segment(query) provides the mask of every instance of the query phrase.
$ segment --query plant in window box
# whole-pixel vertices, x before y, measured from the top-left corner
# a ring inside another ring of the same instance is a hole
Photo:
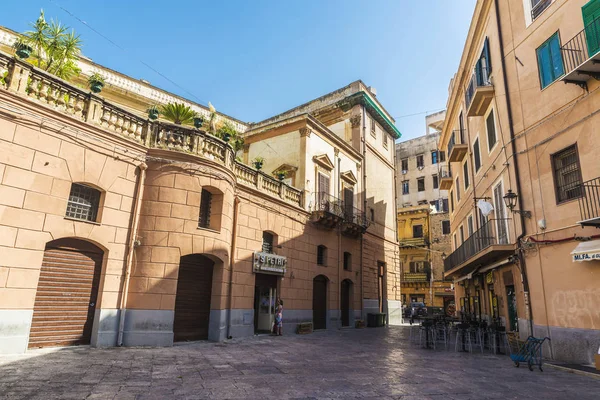
[[[287,171],[283,170],[278,170],[274,172],[279,181],[283,181],[287,176]]]
[[[155,121],[153,120],[157,120],[159,116],[159,107],[156,105],[152,105],[147,108],[148,117],[149,119]]]
[[[252,162],[254,166],[257,170],[261,170],[263,166],[264,162],[264,158],[262,157],[256,157]]]
[[[100,93],[105,85],[105,78],[101,75],[98,73],[93,73],[88,79],[88,83],[90,90],[94,93]]]
[[[31,46],[28,45],[22,38],[18,38],[14,43],[12,47],[15,51],[17,56],[20,58],[25,60],[25,59],[29,58],[33,50]]]

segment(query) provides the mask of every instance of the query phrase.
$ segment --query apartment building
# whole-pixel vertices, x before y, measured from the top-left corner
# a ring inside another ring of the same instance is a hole
[[[569,362],[592,363],[600,345],[600,299],[597,255],[600,251],[596,227],[600,218],[596,183],[600,168],[594,158],[600,144],[593,134],[599,123],[598,69],[600,34],[600,1],[566,0],[479,0],[476,6],[458,71],[451,83],[446,117],[439,147],[447,150],[449,173],[440,183],[449,190],[453,252],[445,259],[445,274],[456,282],[456,297],[459,310],[476,318],[502,320],[507,329],[520,332],[522,337],[529,335],[552,338],[545,355]]]
[[[277,296],[285,300],[286,332],[292,333],[297,322],[311,322],[314,329],[335,329],[350,325],[370,312],[387,312],[389,307],[399,309],[400,290],[387,285],[399,271],[395,205],[393,143],[400,133],[372,90],[359,81],[288,112],[257,124],[248,124],[221,113],[215,118],[228,122],[245,135],[247,145],[237,160],[232,146],[202,129],[148,118],[147,106],[177,101],[188,105],[202,115],[210,116],[210,109],[82,58],[79,63],[84,76],[71,83],[44,72],[10,53],[15,33],[2,28],[0,38],[0,233],[0,353],[16,353],[30,348],[80,344],[99,346],[171,346],[174,342],[204,339],[216,341],[270,331]],[[76,83],[95,71],[103,75],[108,82],[100,94],[91,93]],[[259,155],[265,159],[263,169],[248,164]],[[278,150],[268,154],[264,147]]]

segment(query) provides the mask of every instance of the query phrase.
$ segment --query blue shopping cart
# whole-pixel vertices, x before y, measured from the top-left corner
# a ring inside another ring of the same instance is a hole
[[[550,341],[550,337],[540,338],[542,339],[529,336],[526,341],[522,342],[516,339],[516,336],[513,336],[512,341],[509,337],[510,358],[514,362],[516,367],[520,367],[520,363],[527,363],[528,366],[531,372],[534,366],[538,366],[541,372],[543,371],[542,367],[543,357],[542,352],[543,344],[546,340]]]

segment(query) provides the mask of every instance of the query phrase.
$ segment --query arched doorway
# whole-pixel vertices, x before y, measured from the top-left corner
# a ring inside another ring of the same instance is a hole
[[[34,305],[32,323],[29,338],[29,348],[90,344],[94,315],[96,307],[104,251],[88,242],[79,239],[65,238],[46,243]]]
[[[340,291],[341,299],[340,309],[341,313],[341,322],[343,327],[350,326],[351,316],[352,308],[351,310],[352,288],[352,280],[346,279],[341,282],[341,293]]]
[[[328,279],[323,275],[319,275],[313,279],[313,329],[327,329],[327,285]]]
[[[174,331],[174,341],[208,340],[209,321],[211,304],[212,281],[214,261],[203,255],[197,254],[180,257],[179,271],[175,303],[173,333]]]

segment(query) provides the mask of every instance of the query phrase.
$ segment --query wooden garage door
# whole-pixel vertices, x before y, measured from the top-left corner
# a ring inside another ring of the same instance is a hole
[[[326,329],[327,309],[327,278],[322,275],[316,276],[313,281],[313,329]]]
[[[74,239],[62,239],[48,243],[44,255],[35,299],[32,323],[29,340],[29,348],[86,344],[90,343],[94,313],[96,305],[103,255],[102,250],[87,242]]]
[[[208,339],[208,331],[210,311],[213,268],[214,262],[206,257],[198,254],[181,257],[180,261],[174,315],[174,341],[181,341],[204,340]]]

